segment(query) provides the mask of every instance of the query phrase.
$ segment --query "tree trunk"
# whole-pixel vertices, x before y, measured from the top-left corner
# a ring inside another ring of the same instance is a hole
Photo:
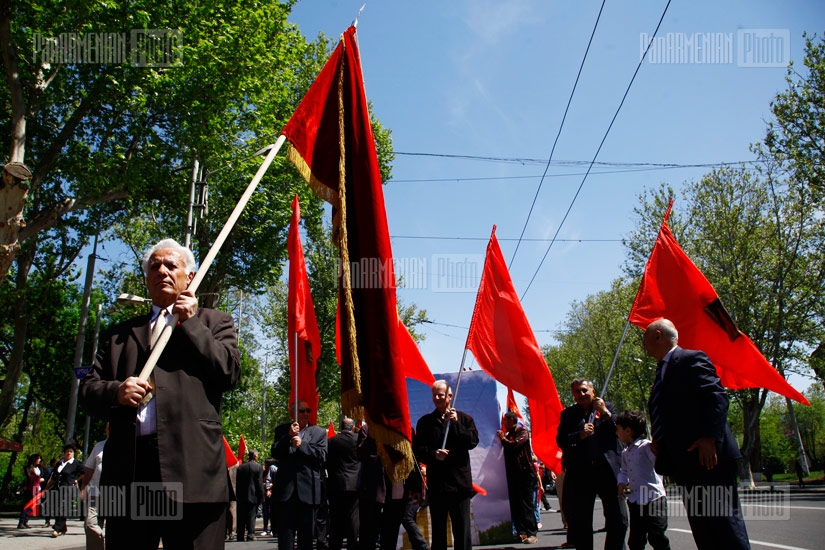
[[[11,113],[9,162],[23,163],[25,154],[26,124],[25,103],[17,58],[17,49],[12,39],[10,19],[10,0],[1,0],[0,5],[0,53],[3,62],[5,80],[10,93]],[[19,248],[17,235],[23,222],[22,212],[29,186],[25,182],[5,170],[2,175],[3,183],[0,187],[0,283],[4,280]]]
[[[16,290],[16,297],[13,310],[14,322],[13,346],[7,368],[5,381],[0,392],[0,425],[5,424],[11,413],[18,382],[22,371],[29,319],[26,287],[29,274],[33,261],[37,245],[37,238],[31,238],[21,250],[17,257],[17,272],[15,280]]]

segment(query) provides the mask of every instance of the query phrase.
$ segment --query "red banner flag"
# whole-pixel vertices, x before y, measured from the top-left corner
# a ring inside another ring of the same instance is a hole
[[[508,411],[516,413],[519,419],[524,423],[524,419],[520,412],[517,404],[515,400],[514,394],[512,389],[508,387],[507,394],[507,409]]]
[[[402,363],[405,376],[429,385],[434,383],[435,379],[424,358],[417,344],[399,316],[398,321],[398,332],[399,330],[398,342],[400,350],[399,353],[402,359]]]
[[[630,322],[644,329],[655,320],[665,317],[673,322],[679,333],[679,346],[704,351],[712,361],[723,386],[730,389],[765,388],[804,404],[809,404],[808,400],[790,385],[767,360],[753,342],[737,328],[711,284],[683,251],[667,225],[668,209],[649,259],[629,317]]]
[[[240,437],[238,449],[237,454],[237,462],[242,463],[244,459],[246,452],[247,448],[245,440],[243,434],[241,434]]]
[[[336,434],[333,421],[330,421],[328,428],[328,430],[327,437],[330,438],[334,437]]]
[[[297,387],[298,400],[306,402],[311,409],[310,424],[317,424],[318,398],[316,380],[316,367],[321,348],[319,331],[309,284],[299,231],[300,209],[297,193],[292,202],[293,212],[288,237],[289,272],[288,307],[288,347],[290,366],[290,403],[294,401]]]
[[[229,444],[224,435],[223,437],[224,448],[225,454],[225,460],[227,468],[230,468],[238,464],[238,460],[231,448],[230,444]]]
[[[513,284],[496,238],[494,225],[488,248],[467,341],[467,349],[471,350],[480,366],[499,382],[527,397],[529,406],[533,449],[536,455],[550,468],[557,473],[561,472],[561,451],[555,441],[562,406],[553,378],[525,314]]]
[[[411,429],[403,364],[398,338],[395,280],[381,178],[364,87],[354,27],[349,27],[283,131],[290,142],[288,157],[318,195],[333,205],[334,238],[341,253],[339,291],[342,388],[341,400],[344,413],[356,419],[366,418],[371,436],[378,442],[378,451],[390,480],[404,480],[414,465],[411,444]]]

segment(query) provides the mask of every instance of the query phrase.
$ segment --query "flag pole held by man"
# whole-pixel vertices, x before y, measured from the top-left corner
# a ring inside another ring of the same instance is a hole
[[[344,414],[356,418],[366,418],[388,475],[394,481],[404,480],[414,465],[411,444],[411,429],[404,371],[404,356],[399,341],[394,270],[380,173],[364,88],[354,25],[344,32],[341,40],[283,131],[290,143],[288,156],[316,194],[333,205],[333,237],[340,250],[341,271],[339,285],[340,329],[341,333],[342,405]],[[362,270],[360,284],[353,284],[350,266],[357,264]]]

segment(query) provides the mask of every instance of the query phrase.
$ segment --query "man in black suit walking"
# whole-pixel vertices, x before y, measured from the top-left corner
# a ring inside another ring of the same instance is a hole
[[[258,451],[250,450],[248,454],[249,460],[238,468],[236,480],[237,494],[237,540],[241,542],[246,540],[255,541],[254,530],[257,507],[264,501],[263,473],[262,468],[258,462]]]
[[[589,379],[577,378],[572,381],[571,390],[576,403],[562,411],[556,440],[563,453],[563,463],[565,471],[564,488],[564,507],[569,526],[569,536],[578,550],[593,550],[593,514],[596,495],[602,501],[607,530],[604,548],[608,550],[619,550],[624,548],[628,521],[626,504],[617,495],[617,478],[621,463],[620,458],[622,447],[616,433],[613,405],[596,396],[593,384]]]
[[[736,487],[736,460],[741,457],[737,443],[727,423],[729,398],[718,377],[714,366],[704,352],[678,348],[678,332],[672,322],[661,318],[647,326],[643,342],[646,353],[658,361],[656,375],[649,402],[653,448],[656,458],[655,469],[659,474],[669,476],[679,485],[695,541],[699,550],[720,548],[729,549],[750,549]]]
[[[278,468],[273,487],[272,501],[276,508],[276,516],[278,524],[278,546],[280,550],[293,550],[296,530],[298,537],[298,550],[312,550],[317,513],[321,502],[321,479],[328,448],[326,430],[308,423],[312,411],[305,401],[299,401],[290,409],[296,421],[278,426],[275,431],[274,440],[271,450],[272,457],[278,460]]]
[[[361,463],[358,456],[357,438],[354,419],[346,417],[340,423],[340,432],[328,440],[327,475],[328,473],[327,490],[331,519],[330,550],[341,550],[342,540],[346,536],[348,550],[358,550],[359,515],[357,485]]]

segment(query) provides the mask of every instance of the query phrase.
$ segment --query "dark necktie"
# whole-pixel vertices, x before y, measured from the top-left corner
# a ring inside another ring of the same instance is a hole
[[[662,403],[661,394],[661,385],[662,385],[664,361],[658,361],[654,382],[651,391],[649,403],[649,411],[651,418],[651,433],[653,441],[661,442],[664,436],[664,427],[661,418],[661,407]]]

